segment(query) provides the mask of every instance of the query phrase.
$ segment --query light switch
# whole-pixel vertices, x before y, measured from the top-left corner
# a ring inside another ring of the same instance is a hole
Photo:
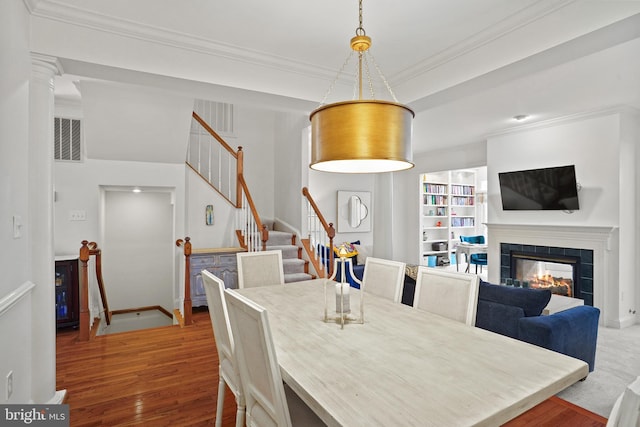
[[[22,237],[22,223],[21,216],[17,215],[13,215],[13,237],[14,239],[18,239]]]
[[[86,220],[86,211],[82,210],[72,210],[70,211],[69,212],[69,221],[82,221]]]

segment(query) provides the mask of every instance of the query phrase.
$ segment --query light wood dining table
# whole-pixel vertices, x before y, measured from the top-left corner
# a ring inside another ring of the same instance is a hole
[[[328,426],[447,426],[498,426],[526,411],[586,376],[589,368],[583,361],[401,304],[364,293],[364,324],[347,324],[342,330],[337,323],[323,323],[324,303],[324,278],[302,282],[234,290],[266,308],[283,379]],[[360,291],[352,289],[352,309],[359,299]]]

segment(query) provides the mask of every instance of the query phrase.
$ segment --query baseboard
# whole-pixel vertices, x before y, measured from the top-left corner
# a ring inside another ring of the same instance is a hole
[[[48,404],[62,404],[65,402],[67,397],[67,393],[66,388],[62,390],[56,391],[54,395],[47,403]]]

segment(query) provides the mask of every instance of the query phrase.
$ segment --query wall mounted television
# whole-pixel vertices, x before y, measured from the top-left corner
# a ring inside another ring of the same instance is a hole
[[[503,210],[579,210],[578,191],[574,165],[563,166],[498,173]]]

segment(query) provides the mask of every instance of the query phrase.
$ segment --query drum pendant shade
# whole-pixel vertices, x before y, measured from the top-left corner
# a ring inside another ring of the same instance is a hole
[[[375,100],[357,100],[330,104],[319,108],[311,113],[312,134],[311,169],[329,172],[360,173],[388,172],[408,169],[414,166],[411,162],[411,147],[413,111],[407,107],[397,103]]]
[[[320,171],[344,173],[373,173],[398,171],[412,168],[412,121],[415,115],[411,109],[396,102],[362,98],[363,90],[363,72],[369,77],[369,64],[364,57],[371,45],[371,38],[366,36],[362,23],[362,0],[359,0],[359,19],[360,25],[356,30],[356,36],[351,39],[351,47],[358,55],[358,70],[356,74],[356,81],[359,95],[357,100],[346,101],[323,105],[310,114],[312,147],[310,168]],[[380,73],[391,95],[395,98],[386,80]],[[373,84],[369,79],[369,86],[373,96]],[[374,68],[379,69],[373,58]]]

